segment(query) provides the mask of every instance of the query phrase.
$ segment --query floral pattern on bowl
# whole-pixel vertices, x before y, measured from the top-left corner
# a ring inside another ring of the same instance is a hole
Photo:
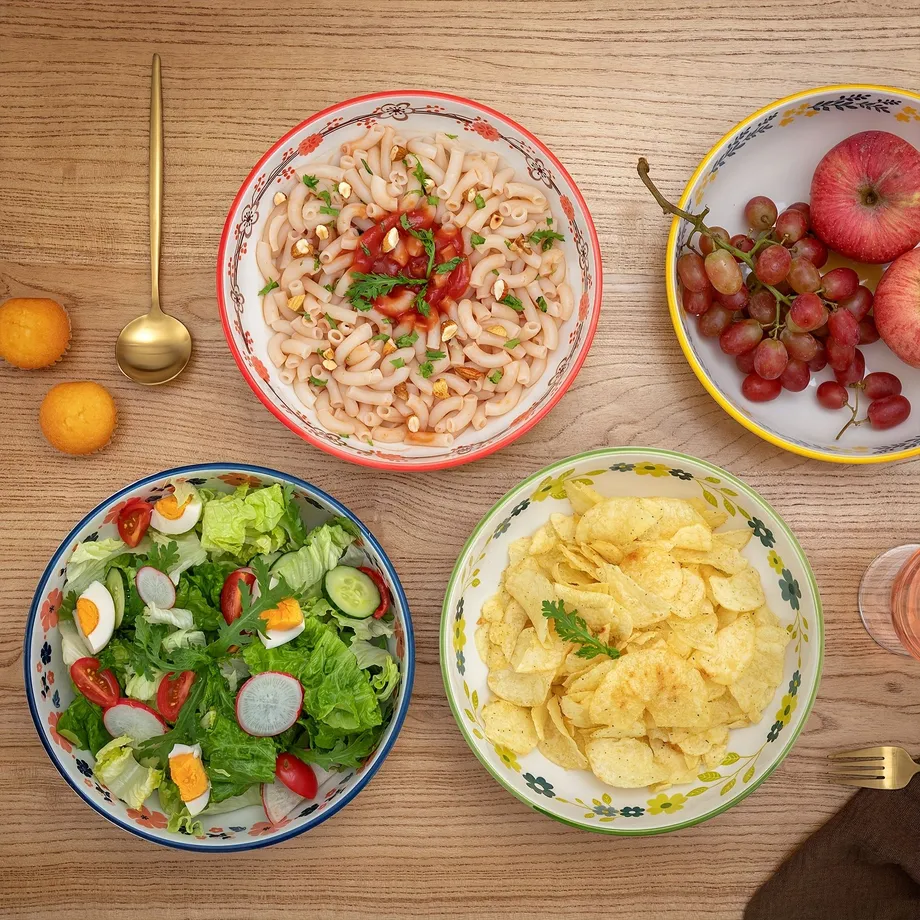
[[[590,214],[577,186],[554,155],[530,132],[501,114],[470,100],[439,93],[409,91],[374,94],[349,100],[317,114],[284,136],[259,162],[241,188],[227,218],[218,256],[217,277],[218,298],[224,331],[239,368],[258,397],[277,418],[307,441],[338,457],[369,466],[418,470],[442,468],[475,460],[505,446],[535,425],[563,395],[586,357],[600,313],[602,280],[600,247]],[[263,322],[259,291],[265,283],[258,271],[251,239],[259,237],[277,191],[287,191],[297,181],[293,170],[308,158],[324,157],[361,130],[381,121],[397,121],[401,131],[445,130],[463,133],[470,146],[495,150],[522,174],[544,187],[554,213],[565,217],[567,270],[578,307],[559,331],[560,345],[552,355],[540,384],[529,389],[512,416],[493,419],[480,433],[469,429],[451,448],[409,447],[397,451],[384,445],[373,446],[327,431],[295,397],[292,387],[281,382],[274,367],[267,360],[267,342],[271,331]]]
[[[812,173],[824,154],[843,139],[864,130],[880,130],[899,135],[920,149],[920,95],[885,86],[841,85],[810,90],[770,104],[734,127],[707,154],[686,186],[679,205],[696,213],[709,208],[708,226],[725,226],[730,233],[743,232],[743,202],[760,193],[774,199],[781,208],[797,200],[808,200]],[[835,439],[847,416],[820,407],[815,396],[817,385],[834,377],[830,368],[813,375],[808,388],[801,393],[782,392],[776,400],[753,404],[741,395],[742,376],[732,359],[722,354],[717,341],[701,336],[696,319],[682,310],[675,263],[690,233],[688,223],[674,219],[669,237],[666,261],[666,281],[672,321],[687,360],[706,389],[734,419],[769,442],[813,459],[857,463],[882,462],[920,455],[920,416],[915,412],[905,423],[881,432],[864,424]],[[920,370],[906,366],[881,342],[862,347],[870,371],[890,371],[902,379],[904,393],[916,407],[920,402]]]
[[[758,786],[784,759],[805,723],[817,693],[823,655],[823,623],[820,600],[813,574],[798,541],[777,513],[752,489],[725,471],[700,460],[663,450],[636,448],[608,448],[562,460],[525,480],[502,498],[481,521],[466,544],[454,568],[444,602],[441,629],[441,663],[446,692],[461,731],[479,760],[499,783],[532,808],[573,826],[620,835],[656,834],[697,824],[733,806]],[[749,527],[753,536],[744,553],[760,573],[769,604],[790,634],[783,679],[760,723],[731,732],[729,750],[718,768],[700,773],[696,782],[652,794],[648,789],[612,789],[589,772],[561,768],[536,751],[522,757],[485,739],[480,710],[491,699],[486,668],[472,641],[481,604],[496,592],[512,541],[532,534],[556,512],[572,513],[563,484],[572,479],[592,486],[605,495],[666,496],[701,499],[730,515],[723,529]]]
[[[167,470],[131,484],[92,510],[67,536],[53,556],[40,580],[27,621],[24,657],[26,692],[31,713],[42,744],[60,773],[81,798],[115,824],[144,839],[182,849],[213,851],[267,846],[301,834],[335,814],[366,786],[389,752],[401,728],[408,707],[414,676],[414,640],[408,603],[392,564],[367,528],[340,503],[312,485],[282,473],[255,466],[214,463]],[[168,832],[156,793],[139,809],[132,809],[110,794],[93,776],[93,755],[79,749],[55,730],[59,719],[75,695],[61,653],[57,613],[62,597],[66,560],[80,542],[116,537],[117,510],[129,499],[138,497],[153,500],[162,496],[167,482],[175,478],[226,493],[239,485],[292,485],[309,529],[336,514],[350,518],[361,531],[356,543],[390,588],[396,615],[396,628],[389,647],[399,660],[402,677],[397,693],[394,713],[377,749],[358,770],[345,769],[324,779],[316,799],[276,828],[267,822],[262,806],[253,806],[210,818],[204,814],[205,834],[198,837]]]

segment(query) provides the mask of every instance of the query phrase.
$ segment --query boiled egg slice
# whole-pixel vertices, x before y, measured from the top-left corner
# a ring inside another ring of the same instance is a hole
[[[98,653],[112,637],[115,626],[115,607],[113,599],[106,587],[100,581],[93,581],[78,598],[74,613],[74,622],[81,637],[93,654]]]
[[[210,783],[201,759],[201,744],[189,745],[175,744],[168,756],[170,777],[179,789],[180,797],[192,817],[198,814],[208,805],[210,793]]]
[[[304,631],[305,626],[303,614],[296,598],[287,598],[279,602],[277,607],[262,612],[259,617],[266,622],[266,629],[264,634],[260,633],[260,637],[266,648],[273,648],[284,644],[294,639]]]
[[[164,534],[175,535],[186,533],[196,526],[201,516],[202,508],[202,502],[195,489],[188,487],[191,491],[180,503],[174,494],[167,495],[154,503],[149,526]]]

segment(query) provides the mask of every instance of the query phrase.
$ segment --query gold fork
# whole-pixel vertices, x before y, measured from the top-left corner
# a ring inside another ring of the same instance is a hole
[[[834,762],[831,766],[831,780],[836,783],[859,787],[892,790],[905,787],[920,770],[920,765],[914,762],[910,755],[905,749],[889,745],[839,752],[827,756]]]

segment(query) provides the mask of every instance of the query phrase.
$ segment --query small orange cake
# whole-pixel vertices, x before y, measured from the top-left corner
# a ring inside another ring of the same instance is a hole
[[[71,330],[68,314],[60,304],[48,298],[13,298],[0,305],[0,356],[17,368],[34,369],[50,366],[60,360],[69,346]]]
[[[40,426],[45,437],[54,447],[65,453],[79,455],[94,453],[108,444],[116,426],[117,412],[113,398],[103,386],[91,381],[60,383],[47,392],[40,409]]]

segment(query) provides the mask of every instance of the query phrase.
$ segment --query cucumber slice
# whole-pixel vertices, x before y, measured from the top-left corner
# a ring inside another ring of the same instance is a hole
[[[348,616],[355,618],[366,618],[372,615],[380,603],[380,594],[372,579],[359,570],[350,566],[340,565],[328,572],[325,578],[325,590],[329,600]]]
[[[115,626],[116,630],[121,624],[124,616],[126,600],[124,581],[119,569],[113,567],[109,572],[106,578],[106,586],[113,599],[115,612]]]

